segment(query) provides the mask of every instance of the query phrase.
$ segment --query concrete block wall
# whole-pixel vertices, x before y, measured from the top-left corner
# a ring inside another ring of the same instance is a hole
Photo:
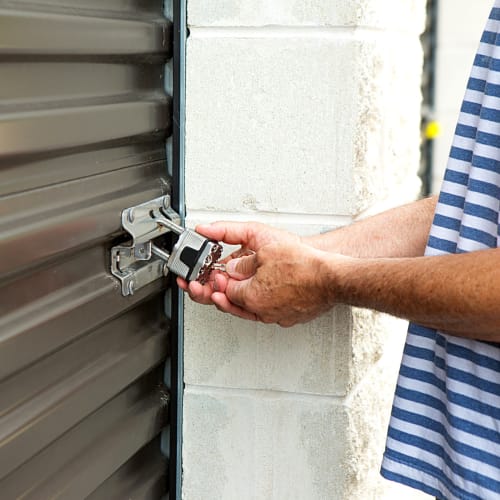
[[[322,0],[298,2],[285,0],[189,0],[188,7],[186,134],[186,197],[188,226],[216,220],[258,220],[305,235],[330,230],[384,206],[415,198],[418,188],[421,51],[419,36],[424,24],[424,0]],[[378,499],[423,498],[382,480],[378,474],[406,323],[379,314],[340,306],[309,324],[286,329],[246,322],[187,301],[185,313],[185,375],[183,446],[183,496],[185,500],[308,499]]]

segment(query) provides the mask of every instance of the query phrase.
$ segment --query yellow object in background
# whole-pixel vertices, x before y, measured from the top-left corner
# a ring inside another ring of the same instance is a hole
[[[425,128],[425,138],[428,139],[434,139],[440,135],[441,133],[441,124],[437,121],[432,121],[428,122]]]

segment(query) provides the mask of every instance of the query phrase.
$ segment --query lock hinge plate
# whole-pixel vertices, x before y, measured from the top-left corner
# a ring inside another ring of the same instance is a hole
[[[170,229],[164,225],[159,224],[152,215],[159,210],[174,223],[180,225],[180,216],[170,207],[170,196],[166,195],[123,210],[121,216],[123,229],[133,238],[128,244],[115,246],[111,249],[111,273],[121,282],[121,291],[123,296],[133,295],[139,289],[158,279],[167,275],[169,270],[166,261],[153,252],[153,246],[152,241],[168,233]]]

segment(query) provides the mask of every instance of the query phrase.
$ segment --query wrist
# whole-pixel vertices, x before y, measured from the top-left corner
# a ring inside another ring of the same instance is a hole
[[[324,256],[321,263],[321,268],[319,274],[321,278],[319,286],[330,307],[340,303],[349,304],[349,280],[354,274],[356,269],[358,268],[357,263],[360,259],[339,254],[333,254],[321,252]]]
[[[339,229],[335,229],[330,231],[326,233],[321,233],[305,237],[301,237],[301,243],[303,244],[321,251],[332,253],[342,253],[342,245],[340,236]]]

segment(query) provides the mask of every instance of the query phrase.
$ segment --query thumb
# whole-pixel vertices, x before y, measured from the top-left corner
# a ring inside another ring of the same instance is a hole
[[[248,289],[250,285],[252,280],[245,280],[241,281],[230,279],[227,284],[225,292],[226,297],[231,303],[241,307],[244,309],[246,308],[246,300]]]
[[[254,275],[257,269],[257,262],[256,253],[251,255],[237,258],[231,260],[226,263],[226,271],[229,276],[234,279],[239,280],[244,280],[249,278]]]

